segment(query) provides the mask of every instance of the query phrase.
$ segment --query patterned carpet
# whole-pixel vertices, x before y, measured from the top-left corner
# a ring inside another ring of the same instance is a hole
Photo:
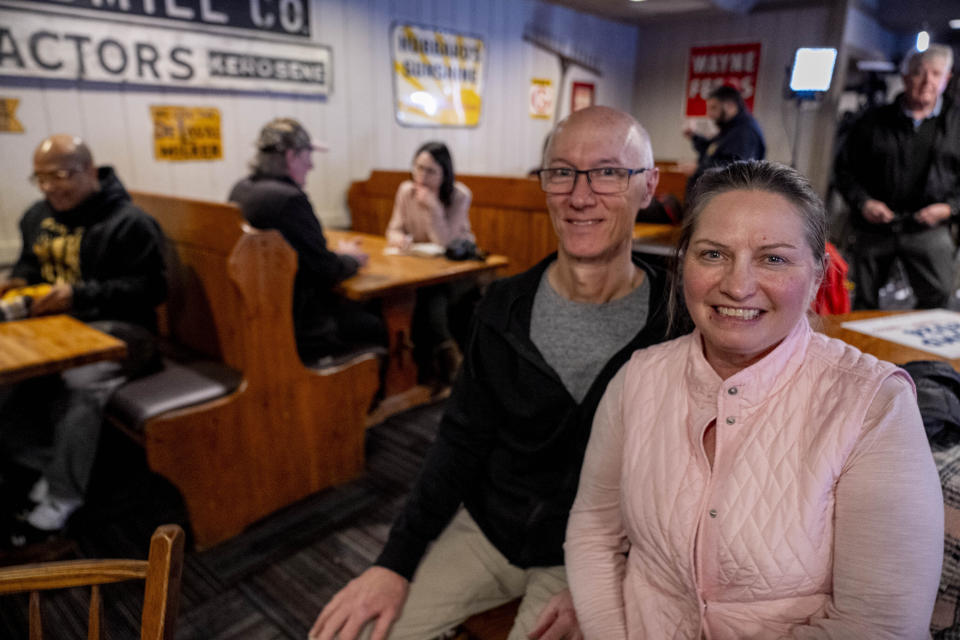
[[[409,411],[367,431],[367,474],[350,484],[320,492],[256,524],[237,537],[207,551],[186,553],[176,638],[195,640],[266,640],[303,639],[323,604],[345,583],[369,565],[383,545],[391,523],[416,476],[425,451],[434,436],[443,408],[442,403]],[[77,557],[146,557],[149,537],[156,526],[168,521],[185,525],[185,513],[177,491],[160,477],[147,472],[142,452],[118,433],[105,432],[87,506],[75,515],[70,525],[70,536],[77,541]],[[105,639],[138,638],[142,582],[104,586]],[[57,592],[44,599],[46,637],[84,638],[89,593],[83,589]],[[26,596],[0,596],[0,638],[27,638]]]

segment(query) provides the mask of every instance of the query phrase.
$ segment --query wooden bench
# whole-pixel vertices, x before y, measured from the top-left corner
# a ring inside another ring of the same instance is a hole
[[[196,546],[202,549],[233,536],[258,519],[309,494],[357,476],[364,467],[364,421],[378,384],[378,360],[372,353],[361,354],[343,363],[320,370],[307,369],[298,358],[293,334],[292,293],[298,258],[278,232],[251,229],[236,206],[135,192],[132,200],[156,219],[167,237],[169,298],[161,311],[161,335],[169,345],[193,355],[165,359],[165,370],[130,383],[117,391],[108,408],[108,417],[144,445],[149,466],[178,486],[186,503]]]
[[[492,253],[504,255],[509,259],[509,266],[502,275],[510,275],[527,270],[557,248],[557,240],[546,206],[545,196],[536,179],[521,177],[508,177],[469,175],[458,175],[457,179],[471,189],[473,196],[470,211],[471,225],[479,247]],[[409,172],[373,170],[367,180],[353,182],[347,192],[353,230],[374,234],[384,234],[392,212],[396,192],[401,182],[409,178]],[[662,172],[657,194],[672,193],[682,205],[687,176],[671,168],[673,163],[658,164]]]
[[[458,175],[457,179],[471,189],[473,196],[470,211],[471,226],[479,247],[491,253],[508,256],[509,265],[501,275],[511,275],[525,270],[556,249],[557,243],[545,204],[545,199],[537,181],[527,178]],[[396,191],[401,183],[410,177],[409,172],[373,170],[367,180],[352,183],[347,193],[353,230],[380,235],[384,234],[392,212]]]

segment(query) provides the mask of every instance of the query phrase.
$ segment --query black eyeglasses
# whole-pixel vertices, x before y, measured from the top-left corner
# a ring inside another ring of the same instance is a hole
[[[31,174],[28,179],[33,184],[40,187],[44,184],[58,184],[66,181],[81,170],[79,169],[61,169],[56,171]]]
[[[630,169],[619,167],[603,167],[586,170],[580,170],[564,167],[541,169],[536,172],[539,177],[542,190],[549,194],[559,195],[572,193],[575,187],[576,181],[579,174],[585,174],[588,184],[594,193],[604,195],[616,194],[626,191],[629,185],[629,180],[632,175],[641,174],[651,168]]]

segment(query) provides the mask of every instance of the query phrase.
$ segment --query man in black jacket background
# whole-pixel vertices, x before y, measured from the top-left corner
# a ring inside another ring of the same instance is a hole
[[[695,170],[688,181],[687,194],[687,201],[698,178],[708,169],[725,166],[739,160],[764,160],[766,151],[764,137],[758,122],[749,112],[741,94],[735,87],[723,85],[714,89],[706,98],[707,114],[719,128],[718,134],[708,138],[697,133],[691,128],[687,128],[682,132],[691,142],[698,155],[698,162]]]
[[[312,152],[327,149],[323,145],[314,142],[300,123],[292,118],[276,118],[263,127],[256,142],[257,153],[251,164],[252,173],[233,187],[227,199],[239,205],[247,220],[256,228],[278,230],[297,253],[298,265],[294,288],[293,312],[295,337],[301,359],[311,365],[321,358],[345,352],[359,344],[386,344],[386,332],[380,319],[357,304],[336,294],[332,287],[355,273],[369,258],[357,244],[343,243],[335,251],[329,250],[321,225],[305,192],[306,176],[313,167]]]
[[[33,204],[21,219],[22,250],[8,280],[0,281],[0,294],[27,285],[49,284],[50,292],[35,298],[29,308],[31,316],[68,313],[126,341],[129,355],[122,362],[103,362],[70,369],[57,376],[47,376],[0,389],[0,474],[8,479],[0,488],[5,502],[3,545],[18,547],[62,530],[70,516],[82,505],[95,455],[106,401],[117,386],[155,366],[156,306],[166,298],[162,232],[155,221],[135,206],[111,167],[96,167],[88,146],[77,137],[61,134],[45,139],[35,151],[32,181],[43,191],[44,199]],[[9,480],[16,464],[41,472],[26,497]]]
[[[659,179],[647,133],[631,116],[607,107],[589,107],[561,121],[549,140],[539,175],[559,245],[559,251],[528,271],[492,284],[477,310],[461,371],[420,476],[376,563],[341,590],[320,613],[309,637],[321,640],[352,640],[362,633],[375,639],[431,639],[473,614],[518,597],[523,598],[510,638],[580,638],[563,568],[563,540],[596,407],[608,382],[633,351],[664,339],[664,273],[630,252],[635,211],[649,203]]]
[[[887,282],[894,259],[901,260],[920,308],[946,307],[952,290],[954,246],[947,223],[960,209],[960,109],[944,92],[951,74],[953,53],[949,46],[931,45],[925,52],[913,51],[904,61],[902,67],[904,90],[892,103],[870,109],[854,124],[838,154],[835,166],[835,184],[850,208],[855,240],[851,244],[851,278],[855,284],[854,308],[875,310],[879,304],[879,289]]]

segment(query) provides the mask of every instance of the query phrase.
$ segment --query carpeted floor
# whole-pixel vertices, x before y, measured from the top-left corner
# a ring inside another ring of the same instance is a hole
[[[177,639],[204,640],[266,640],[303,639],[323,604],[345,583],[369,565],[384,544],[389,527],[418,472],[425,451],[434,436],[443,407],[442,403],[409,411],[367,431],[367,474],[350,484],[320,492],[256,524],[237,537],[205,552],[187,551],[181,591]],[[186,526],[185,513],[177,491],[160,477],[147,472],[142,452],[118,433],[105,432],[87,505],[71,519],[70,534],[77,544],[76,557],[146,557],[149,537],[156,526],[169,521]],[[105,639],[138,638],[142,582],[104,586]],[[56,592],[44,599],[46,638],[84,638],[89,593],[85,589]],[[26,638],[27,596],[0,596],[0,638]]]

